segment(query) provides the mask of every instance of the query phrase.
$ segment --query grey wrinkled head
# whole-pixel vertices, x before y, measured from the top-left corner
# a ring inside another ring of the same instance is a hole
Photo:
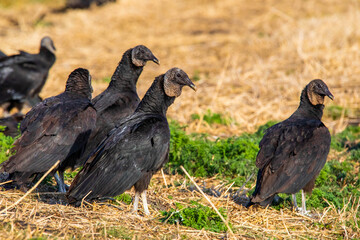
[[[91,76],[88,70],[86,69],[81,68],[77,68],[70,74],[66,83],[66,86],[65,91],[78,93],[87,96],[90,100],[91,98],[91,94],[93,90],[91,83]]]
[[[182,87],[187,86],[191,88],[195,91],[196,91],[196,87],[192,82],[186,73],[182,70],[178,68],[172,68],[165,73],[164,80],[164,89],[166,94],[170,97],[176,97],[180,96],[182,91]]]
[[[44,47],[54,54],[55,54],[56,49],[52,40],[50,37],[46,36],[47,37],[43,37],[41,40],[41,47]]]
[[[324,102],[324,97],[327,96],[328,96],[332,101],[334,97],[329,90],[327,86],[323,81],[319,79],[314,79],[316,80],[313,80],[306,86],[307,92],[306,92],[310,102],[313,105],[323,104]]]
[[[160,62],[153,54],[148,48],[143,45],[139,45],[135,47],[134,47],[131,52],[132,61],[135,66],[141,67],[145,66],[147,61],[152,61],[157,64],[161,63]]]

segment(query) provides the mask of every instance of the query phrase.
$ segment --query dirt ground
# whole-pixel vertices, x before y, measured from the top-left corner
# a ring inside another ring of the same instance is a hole
[[[239,0],[186,0],[182,1],[162,0],[153,1],[135,0],[119,0],[101,7],[94,6],[87,10],[70,10],[64,13],[57,13],[52,10],[62,6],[65,1],[37,0],[1,0],[0,5],[0,49],[8,54],[15,54],[20,49],[34,53],[38,51],[41,37],[48,35],[55,41],[57,59],[50,71],[48,80],[40,95],[45,98],[58,94],[63,91],[68,74],[77,67],[88,68],[93,77],[94,96],[102,92],[108,84],[104,79],[111,77],[123,53],[129,48],[142,44],[150,48],[162,65],[148,63],[138,82],[138,95],[143,96],[155,77],[176,66],[185,70],[192,79],[200,79],[194,83],[199,87],[196,93],[189,89],[184,89],[183,93],[168,110],[168,117],[188,125],[187,132],[204,132],[220,137],[238,135],[245,131],[255,131],[258,126],[270,120],[284,120],[297,108],[301,91],[310,80],[317,78],[323,79],[335,97],[334,101],[326,99],[325,106],[341,106],[345,109],[341,117],[335,120],[325,117],[323,121],[333,133],[343,130],[349,121],[359,121],[360,113],[360,0],[297,0],[293,1],[277,0],[251,1]],[[106,229],[121,225],[132,234],[116,238],[133,239],[222,239],[228,235],[157,222],[161,209],[166,209],[175,202],[167,197],[171,195],[178,201],[193,199],[207,205],[205,199],[197,192],[179,191],[179,187],[164,188],[159,174],[150,187],[151,216],[146,218],[129,214],[129,206],[122,206],[123,211],[110,206],[96,205],[78,209],[62,205],[53,205],[39,201],[32,195],[1,217],[3,224],[0,228],[0,239],[21,239],[42,236],[52,238],[80,238],[91,239],[111,238]],[[330,206],[314,220],[286,210],[280,212],[272,209],[246,210],[226,198],[212,198],[217,207],[226,207],[237,238],[339,238],[359,238],[359,231],[355,232],[345,224],[345,219],[356,218],[357,210],[336,209]],[[209,110],[231,118],[235,121],[228,125],[209,125],[201,120],[192,120],[191,115],[196,113],[201,116]],[[16,201],[23,193],[0,191],[0,206],[8,206]],[[165,176],[169,178],[184,178],[180,176]]]

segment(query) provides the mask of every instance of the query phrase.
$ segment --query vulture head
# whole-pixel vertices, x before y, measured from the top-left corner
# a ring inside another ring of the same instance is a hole
[[[41,47],[43,47],[47,49],[52,53],[55,54],[56,49],[52,40],[50,37],[46,36],[47,37],[43,37],[41,40],[40,48]]]
[[[306,91],[308,98],[312,105],[324,104],[324,100],[325,96],[328,96],[332,101],[334,97],[332,94],[329,90],[327,86],[323,81],[319,79],[314,79],[316,80],[312,80],[306,87],[307,90]]]
[[[167,96],[172,97],[178,97],[180,96],[182,91],[182,87],[187,86],[191,88],[195,91],[196,91],[196,87],[192,82],[186,73],[182,70],[178,68],[172,68],[165,73],[164,80],[164,90]]]
[[[161,63],[160,62],[153,54],[148,48],[143,45],[138,45],[132,49],[131,55],[132,61],[133,64],[138,67],[142,67],[145,66],[147,61],[152,61],[157,64]]]

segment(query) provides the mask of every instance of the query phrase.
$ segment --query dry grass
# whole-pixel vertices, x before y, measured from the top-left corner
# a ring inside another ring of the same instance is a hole
[[[65,201],[63,196],[58,194],[48,194],[46,199],[41,193],[32,195],[20,203],[16,208],[1,215],[0,219],[3,223],[0,229],[1,239],[28,239],[32,237],[45,237],[63,239],[76,238],[97,239],[112,238],[110,233],[114,234],[114,229],[119,229],[116,238],[133,239],[216,239],[229,237],[229,235],[202,230],[198,230],[187,227],[166,224],[159,221],[161,215],[160,210],[167,210],[175,207],[175,202],[181,203],[185,206],[191,206],[190,201],[197,201],[204,205],[210,206],[199,192],[192,192],[183,186],[175,187],[174,181],[185,180],[180,176],[166,176],[168,184],[172,182],[173,186],[166,188],[162,177],[159,173],[152,181],[149,197],[151,217],[145,217],[141,214],[138,216],[130,213],[131,206],[119,202],[115,205],[112,203],[87,205],[82,208],[77,208],[59,204],[49,204],[56,202]],[[360,228],[352,229],[347,222],[352,220],[357,221],[360,199],[352,199],[353,208],[337,209],[331,205],[316,217],[310,218],[287,209],[279,211],[269,208],[253,208],[247,209],[224,197],[218,198],[208,196],[216,207],[226,208],[229,222],[232,224],[235,236],[239,239],[283,238],[303,238],[330,239],[342,237],[349,239],[360,238]],[[11,204],[24,194],[11,189],[11,191],[0,191],[0,206],[7,206]],[[207,185],[218,184],[210,180],[206,180]]]
[[[63,89],[68,75],[76,67],[87,67],[93,75],[94,95],[98,94],[108,86],[102,79],[111,76],[124,51],[138,44],[147,45],[161,61],[160,67],[150,63],[145,68],[138,84],[139,96],[143,95],[156,76],[175,66],[182,68],[192,77],[198,71],[200,78],[196,94],[186,88],[169,110],[168,116],[188,126],[188,132],[206,132],[219,136],[237,135],[245,131],[254,131],[256,127],[270,120],[282,120],[289,116],[297,107],[301,90],[311,79],[320,78],[327,83],[335,98],[334,102],[327,101],[327,105],[337,105],[349,109],[350,118],[359,118],[360,100],[360,8],[358,0],[280,1],[192,0],[178,1],[164,0],[154,1],[120,0],[116,3],[84,11],[75,10],[60,14],[51,13],[51,8],[59,6],[65,1],[3,0],[7,7],[0,10],[0,49],[11,55],[20,49],[32,52],[38,52],[40,39],[45,35],[53,37],[57,51],[57,60],[50,72],[49,79],[40,95],[47,97],[60,93]],[[106,238],[106,229],[121,225],[139,239],[174,239],[186,236],[190,239],[211,239],[225,237],[220,234],[163,224],[156,220],[160,209],[169,209],[175,201],[189,204],[189,200],[198,200],[207,204],[197,192],[180,192],[180,188],[162,188],[159,177],[153,181],[149,191],[152,206],[150,219],[129,214],[129,206],[123,206],[123,211],[107,206],[96,205],[82,209],[61,205],[53,205],[38,201],[36,196],[28,197],[13,210],[0,217],[3,222],[0,232],[0,239],[21,239],[41,235],[62,238],[82,237],[87,238]],[[236,234],[239,238],[265,237],[288,238],[333,238],[341,236],[345,238],[360,238],[359,231],[354,232],[344,222],[357,217],[358,209],[336,209],[332,207],[325,209],[321,218],[310,219],[285,209],[281,212],[270,209],[246,209],[226,199],[211,198],[217,206],[226,206]],[[207,109],[224,114],[234,119],[238,123],[227,126],[217,125],[210,126],[200,120],[193,121],[190,117],[193,113],[204,114]],[[5,207],[16,201],[23,194],[15,191],[0,191],[0,206]],[[349,118],[334,121],[325,117],[324,122],[334,132],[342,130]],[[167,195],[172,195],[174,200],[167,199]]]

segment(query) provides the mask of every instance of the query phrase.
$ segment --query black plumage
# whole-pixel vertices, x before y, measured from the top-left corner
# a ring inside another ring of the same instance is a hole
[[[142,45],[139,45],[128,50],[123,54],[122,58],[115,71],[111,79],[111,81],[107,89],[92,100],[94,106],[97,111],[97,116],[96,127],[92,132],[85,150],[83,156],[76,160],[76,166],[82,166],[89,155],[107,135],[111,129],[113,129],[120,120],[128,116],[134,112],[140,101],[137,93],[136,86],[139,77],[147,61],[153,61],[158,64],[159,61],[148,48]]]
[[[5,128],[3,132],[6,136],[16,137],[16,136],[20,135],[20,131],[19,126],[18,126],[23,119],[24,119],[24,115],[20,113],[16,113],[8,117],[2,118],[0,120],[0,126],[4,126]]]
[[[39,54],[32,54],[22,51],[19,54],[15,55],[0,57],[0,105],[4,108],[6,112],[10,112],[12,108],[17,107],[20,113],[26,100],[32,107],[42,100],[39,95],[46,81],[49,70],[56,60],[55,53],[55,48],[53,42],[50,37],[44,37],[41,41]]]
[[[80,68],[75,70],[69,75],[64,92],[56,96],[46,99],[37,105],[28,112],[21,124],[21,129],[22,135],[15,143],[14,149],[17,153],[1,165],[2,171],[9,173],[11,179],[15,181],[18,185],[24,186],[32,181],[33,175],[44,173],[60,159],[60,163],[55,172],[58,170],[61,178],[56,178],[60,191],[65,192],[65,187],[63,181],[63,172],[66,168],[73,167],[74,159],[79,157],[82,153],[92,129],[95,127],[96,115],[96,111],[91,102],[91,77],[88,70]]]
[[[324,96],[334,99],[327,86],[322,80],[317,79],[312,81],[306,86],[302,92],[298,109],[287,119],[267,129],[265,134],[259,145],[260,147],[256,160],[256,165],[259,169],[255,191],[251,197],[250,205],[254,203],[258,203],[263,206],[270,204],[277,193],[281,193],[294,194],[302,189],[306,192],[311,192],[314,187],[315,180],[326,161],[330,147],[331,137],[327,128],[321,121],[324,105]],[[303,199],[303,207],[302,212],[306,213],[304,192],[302,191]],[[296,197],[294,203],[296,207]]]
[[[100,6],[108,2],[114,2],[117,0],[67,0],[66,3],[66,8],[81,9],[89,8],[91,5],[91,4],[95,3],[98,6]]]
[[[195,86],[188,77],[185,72],[177,68],[172,68],[163,75],[157,77],[147,92],[134,113],[123,120],[119,126],[113,129],[109,135],[89,158],[84,167],[75,178],[69,190],[68,195],[69,202],[73,204],[79,204],[83,198],[90,200],[105,197],[112,197],[120,194],[134,186],[135,188],[135,198],[133,211],[137,211],[139,196],[141,195],[143,202],[145,214],[149,214],[146,198],[146,192],[152,175],[162,167],[168,160],[170,132],[166,116],[166,112],[168,108],[181,93],[183,86],[189,86],[195,90]]]

